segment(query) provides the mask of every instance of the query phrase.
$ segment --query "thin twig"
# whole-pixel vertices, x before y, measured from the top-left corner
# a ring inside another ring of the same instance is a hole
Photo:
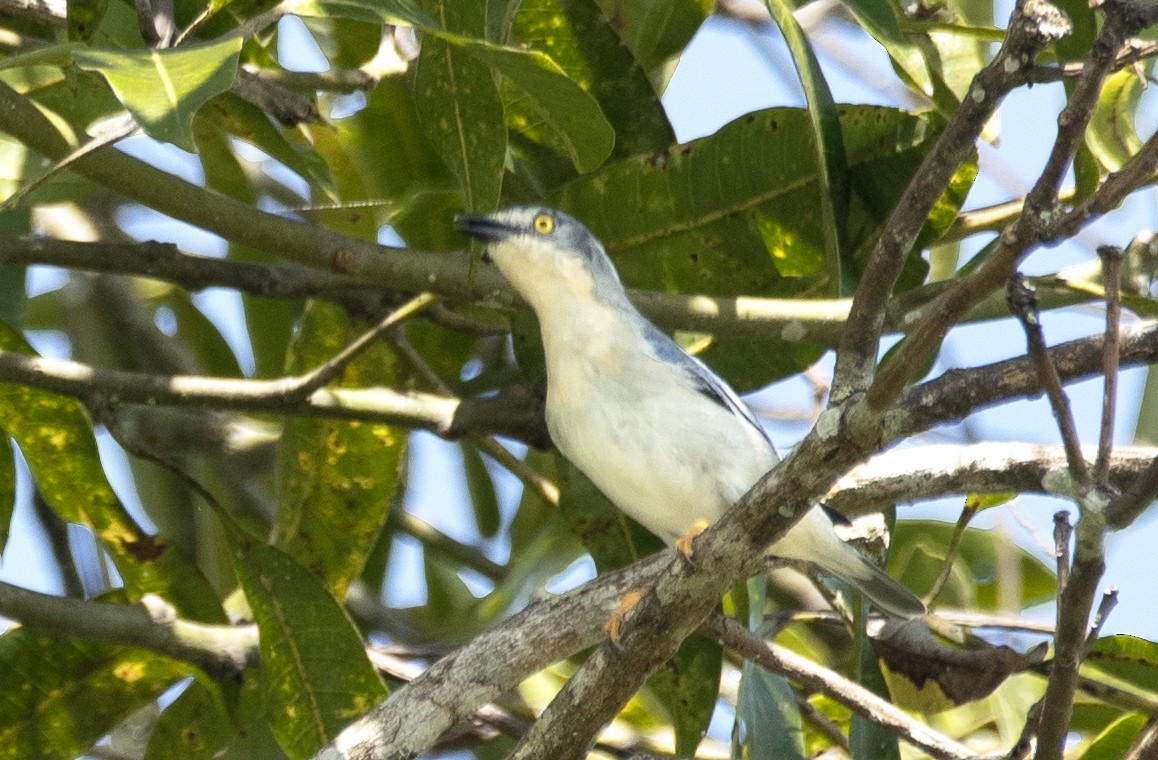
[[[854,392],[868,387],[877,358],[880,337],[888,301],[905,259],[931,209],[961,164],[974,148],[975,141],[1004,96],[1016,86],[1012,73],[1030,64],[1038,51],[1069,33],[1072,25],[1058,9],[1044,0],[1028,0],[1017,5],[1010,20],[1006,38],[994,59],[975,76],[967,93],[946,128],[927,155],[889,217],[865,267],[839,347],[833,385],[833,398],[839,402]],[[873,408],[884,408],[896,395],[901,385],[873,404]],[[913,373],[907,369],[903,375],[906,379]]]
[[[558,507],[560,494],[558,486],[526,463],[515,456],[494,437],[477,433],[468,433],[467,439],[521,481],[523,485],[549,506]],[[448,395],[452,393],[450,387],[439,377],[416,349],[409,342],[399,336],[391,341],[396,351],[410,363],[436,391]]]
[[[737,622],[720,614],[714,614],[701,626],[700,631],[770,671],[783,675],[809,690],[823,693],[858,714],[894,733],[907,742],[936,758],[951,759],[975,759],[977,755],[974,751],[935,731],[870,691],[830,670],[817,665],[789,650],[757,637]]]
[[[1028,354],[1036,369],[1040,384],[1050,403],[1067,454],[1071,475],[1082,491],[1087,490],[1091,483],[1089,470],[1082,452],[1068,398],[1062,386],[1061,379],[1048,353],[1033,292],[1018,275],[1010,279],[1007,298],[1011,311],[1021,324],[1026,336]]]
[[[1151,760],[1158,755],[1158,719],[1151,718],[1137,736],[1128,750],[1121,760]]]
[[[993,250],[979,266],[956,280],[920,323],[909,330],[907,338],[881,369],[867,394],[867,401],[874,410],[888,406],[917,369],[942,342],[949,329],[983,299],[1005,284],[1015,271],[1018,264],[1035,246],[1073,233],[1090,219],[1117,206],[1127,194],[1151,179],[1158,164],[1158,140],[1153,137],[1125,168],[1109,177],[1088,200],[1068,214],[1059,213],[1059,186],[1083,138],[1105,79],[1127,41],[1151,22],[1156,14],[1132,0],[1112,0],[1104,4],[1106,19],[1059,118],[1055,142],[1038,179],[1026,197],[1025,212],[1002,231]]]
[[[1106,305],[1106,319],[1103,361],[1103,398],[1099,444],[1093,472],[1093,482],[1100,486],[1105,486],[1109,467],[1109,460],[1112,453],[1119,367],[1119,334],[1121,301],[1119,275],[1124,253],[1123,249],[1113,246],[1100,246],[1097,251],[1102,263]]]
[[[975,498],[967,497],[951,536],[949,544],[946,550],[940,574],[933,586],[925,596],[923,600],[927,606],[931,604],[941,592],[951,576],[955,555],[960,541],[970,521],[977,514],[977,504]]]
[[[1110,613],[1116,605],[1118,600],[1118,589],[1114,585],[1103,591],[1102,599],[1094,616],[1085,644],[1086,654],[1090,651],[1099,637],[1104,624]]]
[[[384,317],[372,328],[362,334],[337,354],[309,372],[284,383],[286,398],[297,400],[303,399],[320,389],[339,376],[356,356],[368,347],[387,331],[436,302],[438,297],[429,293],[420,293]]]
[[[1107,523],[1112,529],[1119,530],[1127,527],[1151,505],[1158,493],[1158,458],[1155,458],[1146,469],[1133,480],[1127,490],[1111,504],[1107,511]]]
[[[1067,583],[1071,564],[1070,553],[1070,543],[1073,531],[1069,518],[1069,512],[1065,510],[1058,510],[1053,517],[1053,534],[1055,563],[1057,579],[1056,583],[1059,599]]]

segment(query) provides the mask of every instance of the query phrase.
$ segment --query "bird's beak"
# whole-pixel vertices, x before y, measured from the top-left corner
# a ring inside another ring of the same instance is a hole
[[[486,216],[460,214],[455,216],[455,225],[458,230],[470,236],[485,241],[496,241],[505,239],[517,233],[519,229],[515,227]]]

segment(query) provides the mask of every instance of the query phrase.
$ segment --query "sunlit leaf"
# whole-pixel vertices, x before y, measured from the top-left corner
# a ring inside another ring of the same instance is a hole
[[[816,199],[820,209],[820,219],[825,265],[819,293],[825,295],[844,295],[856,288],[854,280],[844,281],[845,258],[851,256],[848,247],[848,218],[850,191],[849,167],[836,106],[818,60],[794,15],[795,6],[788,0],[768,0],[767,5],[775,22],[784,36],[804,92],[811,129],[818,185]]]
[[[590,0],[526,0],[520,3],[515,19],[514,34],[519,42],[549,55],[569,77],[594,96],[617,136],[611,158],[623,158],[633,154],[662,150],[675,141],[674,134],[646,71],[621,42],[607,16]],[[520,113],[515,118],[528,118]]]
[[[995,531],[969,528],[961,535],[953,570],[948,583],[936,600],[936,604],[992,610],[997,602],[997,586],[1003,580],[998,572],[998,552],[1007,553],[1017,565],[1019,577],[1018,595],[1023,606],[1055,598],[1056,590],[1056,577],[1040,560],[1015,544],[1005,535]],[[899,520],[894,529],[894,545],[904,549],[892,552],[891,565],[892,574],[919,595],[927,592],[940,574],[947,546],[955,527],[951,524],[931,521]]]
[[[503,125],[503,108],[490,67],[465,51],[433,36],[425,40],[417,64],[415,79],[415,104],[426,135],[439,154],[459,179],[466,209],[472,211],[489,211],[498,204],[506,152],[506,131]]]
[[[40,493],[62,519],[90,527],[115,560],[126,589],[135,598],[148,591],[161,594],[185,613],[202,619],[218,619],[222,612],[194,569],[170,550],[161,538],[146,533],[131,518],[105,478],[90,420],[75,400],[26,386],[0,383],[0,428],[14,439],[22,453]],[[0,322],[0,349],[32,354],[32,350],[18,333]]]
[[[155,138],[189,150],[194,148],[191,127],[192,120],[198,108],[211,98],[228,89],[236,74],[241,42],[240,37],[227,37],[217,42],[190,45],[164,50],[103,50],[92,48],[73,51],[73,60],[82,68],[99,72],[104,76],[120,100],[146,133]]]
[[[1097,736],[1080,756],[1080,760],[1118,760],[1127,757],[1136,737],[1148,721],[1148,716],[1134,711],[1123,716],[1109,726]]]

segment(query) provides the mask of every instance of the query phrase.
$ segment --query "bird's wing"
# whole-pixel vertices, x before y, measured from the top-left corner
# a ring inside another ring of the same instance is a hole
[[[649,351],[656,360],[671,365],[686,378],[695,390],[748,422],[765,440],[769,440],[767,434],[750,409],[731,388],[727,383],[701,362],[688,354],[664,333],[649,322],[645,321],[644,338]]]

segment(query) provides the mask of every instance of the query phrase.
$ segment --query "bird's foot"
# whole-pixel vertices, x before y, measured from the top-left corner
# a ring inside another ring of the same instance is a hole
[[[625,592],[619,603],[606,623],[604,627],[613,645],[621,648],[621,636],[623,624],[627,616],[638,603],[647,590],[648,586],[641,586]]]
[[[710,524],[707,520],[697,520],[679,537],[675,540],[674,545],[680,556],[690,565],[695,566],[693,542]]]

